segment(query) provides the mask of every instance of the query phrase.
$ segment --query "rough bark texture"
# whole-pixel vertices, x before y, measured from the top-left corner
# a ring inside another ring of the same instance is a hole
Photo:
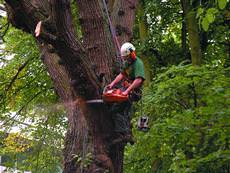
[[[38,21],[42,21],[42,32],[37,40],[41,53],[41,57],[53,81],[55,90],[62,100],[67,109],[68,125],[68,129],[65,140],[64,157],[64,173],[103,173],[107,171],[117,173],[123,172],[123,161],[124,145],[109,146],[109,138],[112,133],[113,125],[107,109],[107,105],[102,104],[100,105],[87,104],[86,100],[101,98],[101,93],[103,88],[113,77],[114,72],[117,68],[116,64],[117,60],[111,34],[109,30],[108,21],[103,4],[101,0],[92,1],[82,0],[77,0],[78,11],[83,35],[83,41],[76,37],[71,12],[70,0],[5,0],[8,14],[8,20],[16,27],[33,34]],[[134,21],[136,0],[131,1],[119,0],[109,1],[111,13],[113,16],[114,24],[122,26],[123,28],[122,32],[119,36],[120,43],[125,42],[130,40],[132,33],[132,26]],[[92,160],[88,165],[83,165],[86,159]],[[120,5],[125,10],[124,14],[119,11]],[[80,156],[83,161],[79,162],[76,161]]]
[[[135,12],[137,5],[137,0],[115,0],[113,6],[111,13],[112,22],[114,27],[120,44],[122,44],[132,39],[132,27],[134,23],[135,19]]]

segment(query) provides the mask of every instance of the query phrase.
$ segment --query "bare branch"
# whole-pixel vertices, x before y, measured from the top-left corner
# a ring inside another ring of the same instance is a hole
[[[87,92],[88,97],[97,97],[100,95],[98,90],[95,91],[95,88],[99,88],[99,83],[94,72],[90,67],[90,63],[87,61],[88,55],[81,42],[77,39],[73,25],[72,21],[72,16],[70,6],[70,0],[51,0],[52,14],[51,18],[56,22],[57,34],[58,38],[57,45],[53,45],[60,51],[59,54],[61,58],[64,62],[63,64],[69,72],[71,79],[74,79],[73,86],[74,88],[83,98]],[[82,86],[84,83],[84,89]]]
[[[0,27],[0,29],[2,29],[8,25],[9,23],[8,21],[7,23]]]
[[[5,42],[4,37],[9,29],[10,23],[8,21],[4,26],[0,28],[1,29],[4,27],[6,27],[2,34],[1,33],[0,37],[3,41],[4,42]]]
[[[32,125],[18,120],[14,119],[13,121],[19,124],[24,125],[30,127],[36,127]]]
[[[30,60],[31,62],[31,59],[28,59],[25,63],[21,64],[23,65],[19,67],[17,72],[13,77],[10,83],[6,88],[6,92],[8,92],[12,86],[13,84],[17,79],[21,71],[26,67]]]
[[[14,116],[4,121],[1,126],[3,126],[7,124],[8,122],[13,121],[13,123],[16,117],[17,116],[27,107],[30,102],[31,102],[38,96],[43,92],[43,90],[41,91],[36,94],[28,101],[20,108]]]

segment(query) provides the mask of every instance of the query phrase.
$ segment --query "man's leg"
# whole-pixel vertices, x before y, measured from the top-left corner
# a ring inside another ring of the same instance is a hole
[[[132,145],[134,142],[131,134],[130,127],[130,118],[131,112],[130,112],[132,104],[129,102],[125,102],[118,104],[114,104],[112,108],[112,116],[114,123],[114,130],[115,134],[114,135],[114,139],[112,142],[113,144],[123,142],[130,142]]]
[[[115,103],[112,107],[111,111],[112,115],[112,117],[114,124],[114,131],[115,133],[119,133],[124,134],[128,132],[126,116],[125,117],[124,112],[126,104],[124,103]]]

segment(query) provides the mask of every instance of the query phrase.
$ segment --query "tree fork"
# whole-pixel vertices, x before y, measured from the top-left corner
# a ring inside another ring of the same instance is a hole
[[[105,146],[104,141],[103,130],[99,130],[96,125],[90,132],[88,125],[92,126],[93,123],[99,121],[95,119],[99,118],[97,117],[103,118],[102,115],[105,110],[100,109],[98,114],[91,105],[90,109],[85,103],[84,99],[76,99],[75,93],[70,84],[69,83],[69,77],[64,67],[60,66],[58,62],[60,58],[56,53],[50,53],[49,50],[48,45],[42,44],[41,43],[40,47],[42,54],[43,63],[44,62],[48,68],[49,73],[53,79],[56,90],[58,94],[62,99],[65,106],[67,110],[68,123],[69,127],[66,136],[65,140],[64,159],[64,172],[67,173],[78,172],[82,171],[91,173],[95,169],[106,170],[110,170],[110,172],[113,172],[113,166],[110,159],[107,155]],[[79,163],[76,161],[78,157],[77,156],[81,157],[82,159],[86,159],[88,153],[92,153],[94,162],[89,167],[85,168],[83,167],[83,163]],[[108,116],[106,124],[110,124],[109,116]],[[92,114],[98,115],[96,116]],[[92,144],[92,140],[94,141]]]

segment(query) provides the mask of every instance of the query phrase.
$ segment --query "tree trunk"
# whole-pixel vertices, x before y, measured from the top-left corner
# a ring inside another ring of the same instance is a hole
[[[184,58],[185,60],[189,58],[190,59],[189,55],[188,57],[187,46],[187,32],[186,21],[185,14],[183,11],[182,16],[182,22],[181,37],[182,40],[181,45],[182,49]]]
[[[106,105],[104,104],[96,105],[87,103],[88,100],[96,99],[100,99],[103,88],[113,77],[113,72],[117,70],[116,62],[118,61],[115,52],[115,48],[109,28],[102,1],[97,1],[77,0],[79,15],[83,36],[83,41],[76,36],[72,18],[70,0],[5,0],[8,14],[8,19],[14,26],[23,30],[29,33],[33,33],[38,21],[42,21],[42,30],[40,35],[37,39],[39,47],[41,51],[41,58],[46,65],[53,82],[55,90],[62,100],[67,110],[68,128],[65,139],[64,158],[64,173],[103,173],[107,171],[115,173],[119,173],[123,172],[123,163],[124,145],[118,145],[110,147],[109,143],[113,128],[113,124]],[[125,5],[125,16],[112,11],[114,23],[121,25],[128,31],[118,37],[120,42],[130,40],[132,33],[132,27],[135,15],[135,0],[131,1],[117,0],[112,2],[114,9],[119,11],[115,3],[121,4]]]
[[[183,0],[181,1],[182,5],[182,8],[185,15],[186,20],[187,28],[189,39],[189,45],[191,54],[192,64],[195,66],[200,66],[201,64],[201,59],[202,55],[201,52],[200,39],[199,35],[198,24],[195,15],[195,11],[192,6],[190,2],[190,0]]]
[[[115,0],[113,6],[112,12],[111,13],[111,17],[113,25],[116,31],[116,35],[118,38],[119,43],[122,44],[131,40],[132,38],[132,29],[135,19],[135,12],[137,4],[137,0]]]
[[[141,43],[144,44],[148,37],[148,32],[147,25],[144,14],[144,4],[142,3],[145,3],[141,1],[138,3],[137,16],[139,27],[139,31]],[[151,68],[150,64],[149,59],[146,55],[143,54],[145,53],[141,53],[141,55],[140,55],[142,60],[144,64],[145,70],[145,75],[146,79],[145,81],[145,85],[148,85],[150,83],[151,77]]]

